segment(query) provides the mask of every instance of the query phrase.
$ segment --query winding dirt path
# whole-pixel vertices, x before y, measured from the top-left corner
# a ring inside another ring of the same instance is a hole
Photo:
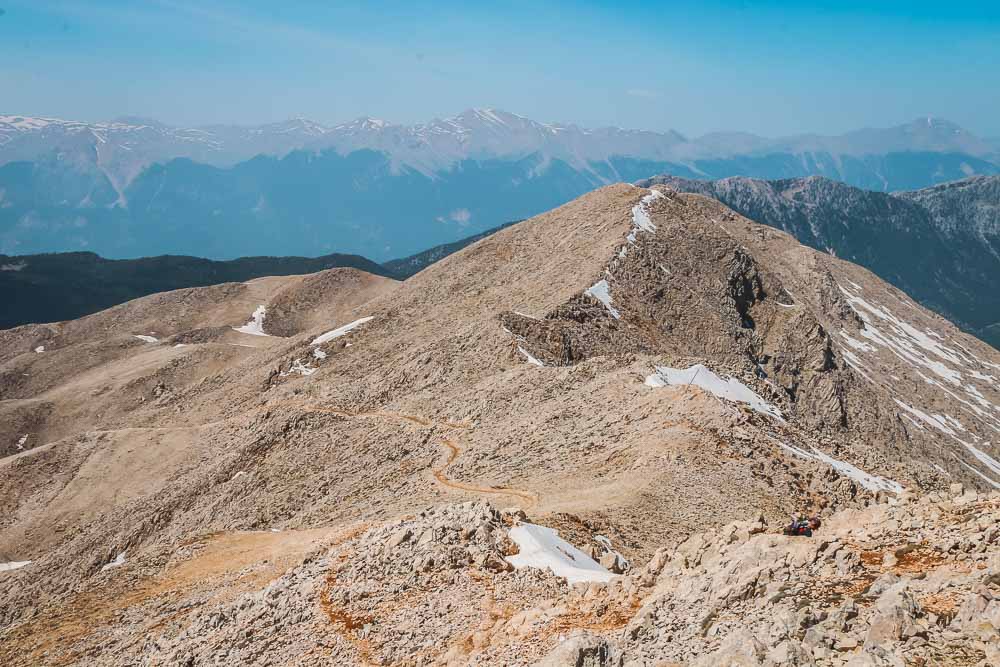
[[[452,440],[442,438],[441,442],[449,451],[447,459],[441,466],[433,469],[434,476],[439,483],[448,487],[464,491],[490,495],[504,495],[518,498],[525,502],[529,507],[537,505],[539,498],[537,493],[507,487],[496,487],[480,486],[451,479],[445,473],[446,469],[454,462],[461,452],[459,446]]]
[[[432,468],[433,475],[437,482],[443,486],[460,491],[489,495],[499,495],[517,498],[529,507],[535,506],[539,501],[539,495],[535,492],[507,487],[484,486],[452,479],[445,473],[461,453],[461,448],[454,440],[442,437],[440,443],[448,449],[447,459],[439,466]],[[351,412],[337,408],[296,404],[292,405],[305,411],[323,414],[331,414],[348,418],[372,418],[395,419],[410,422],[422,427],[437,428],[452,431],[473,429],[472,423],[464,422],[436,421],[421,416],[389,411]]]

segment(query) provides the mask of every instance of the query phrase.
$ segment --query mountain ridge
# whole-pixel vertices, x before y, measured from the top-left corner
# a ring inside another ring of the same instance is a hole
[[[1000,160],[994,161],[989,145],[949,122],[923,119],[885,130],[864,130],[835,137],[809,135],[771,140],[744,134],[720,133],[692,140],[679,134],[537,122],[519,115],[488,109],[471,109],[451,118],[414,125],[396,125],[370,117],[329,127],[303,119],[254,127],[171,128],[142,118],[93,124],[16,116],[0,116],[0,253],[15,254],[91,250],[115,259],[170,254],[226,259],[252,255],[305,255],[336,252],[363,255],[379,262],[405,256],[547,210],[605,184],[636,181],[662,172],[689,178],[717,178],[737,175],[775,179],[822,175],[865,189],[887,191],[915,189],[972,175],[1000,174]]]
[[[76,319],[140,297],[166,291],[232,282],[242,282],[263,277],[307,274],[332,268],[356,268],[376,276],[393,277],[393,272],[362,257],[336,254],[313,258],[297,257],[245,257],[223,262],[188,256],[164,256],[125,260],[108,260],[92,252],[13,256],[0,255],[0,290],[6,295],[4,311],[0,315],[0,330],[28,324],[42,324]]]
[[[993,575],[995,497],[986,491],[1000,485],[995,432],[1000,428],[1000,355],[862,267],[801,245],[790,234],[747,219],[704,195],[617,183],[495,233],[397,283],[349,268],[170,292],[140,299],[72,322],[0,331],[0,501],[10,509],[0,520],[6,567],[0,574],[0,658],[14,667],[83,659],[102,667],[149,662],[319,664],[508,664],[538,661],[575,628],[616,636],[640,660],[683,659],[746,641],[727,615],[752,601],[755,632],[812,598],[818,615],[850,599],[860,607],[854,635],[882,626],[878,651],[911,656],[932,649],[885,629],[869,605],[897,579],[874,583],[879,571],[923,556],[895,538],[931,539],[945,550],[932,561],[964,569],[913,578],[923,606],[940,611],[940,624],[907,605],[907,619],[945,626],[920,635],[949,641],[946,656],[978,651],[978,627],[923,598],[944,578],[961,586],[962,602]],[[793,513],[807,513],[830,525],[813,538],[771,535]],[[868,651],[843,628],[837,657],[864,660]],[[790,575],[804,569],[831,588],[803,590]],[[926,491],[941,505],[906,504]],[[929,534],[935,515],[955,527]],[[692,623],[675,623],[692,607],[700,612]],[[521,505],[499,512],[483,501]]]
[[[974,177],[915,191],[887,193],[867,191],[817,176],[800,179],[768,180],[735,177],[707,182],[664,175],[638,182],[642,185],[663,184],[681,191],[695,192],[716,198],[751,219],[791,233],[805,245],[857,262],[996,347],[1000,346],[996,323],[1000,321],[1000,302],[994,297],[1000,289],[1000,185],[1000,177]]]
[[[148,118],[123,117],[115,121],[89,123],[42,117],[0,116],[0,164],[17,159],[36,159],[46,151],[29,147],[30,138],[61,140],[81,141],[93,146],[97,156],[124,186],[135,176],[136,162],[126,155],[100,156],[101,148],[114,152],[116,147],[131,153],[148,142],[153,145],[142,166],[183,156],[215,166],[230,166],[262,154],[281,156],[295,149],[321,150],[333,148],[344,155],[362,148],[387,152],[396,168],[406,165],[428,175],[466,159],[497,158],[522,158],[532,154],[563,160],[579,168],[617,156],[678,163],[693,168],[693,161],[776,153],[845,155],[855,157],[902,152],[960,153],[979,158],[992,156],[996,147],[948,121],[929,117],[889,128],[867,128],[836,135],[807,134],[770,138],[743,132],[713,132],[690,140],[674,130],[655,131],[610,127],[585,128],[571,123],[543,123],[509,112],[488,108],[472,108],[451,117],[404,126],[367,116],[332,126],[301,118],[253,126],[213,125],[190,128],[173,127]]]

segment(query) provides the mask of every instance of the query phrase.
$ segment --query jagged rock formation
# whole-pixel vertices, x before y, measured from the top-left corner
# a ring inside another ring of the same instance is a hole
[[[622,653],[643,665],[665,660],[698,665],[738,664],[757,665],[828,665],[993,664],[1000,656],[1000,603],[993,600],[998,590],[998,494],[978,495],[957,485],[955,498],[942,493],[919,499],[907,495],[886,505],[834,515],[812,539],[783,537],[755,522],[731,524],[705,534],[695,535],[671,553],[659,552],[643,574],[657,576],[653,589],[622,635]]]
[[[806,245],[862,265],[933,310],[997,347],[1000,343],[996,329],[1000,313],[1000,176],[976,177],[910,192],[886,193],[868,191],[820,177],[768,180],[734,177],[712,182],[662,175],[639,182],[645,187],[658,183],[679,191],[700,193],[719,200],[749,218],[790,233]]]
[[[536,569],[505,570],[522,514],[455,502],[489,499],[498,507],[514,504],[613,571],[640,572],[661,548],[671,549],[711,525],[763,518],[776,526],[794,512],[870,511],[889,494],[947,489],[953,482],[984,490],[1000,484],[997,450],[1000,356],[858,266],[803,247],[787,234],[750,221],[706,197],[616,185],[494,234],[399,284],[348,270],[165,293],[61,325],[22,327],[0,333],[0,505],[0,563],[0,662],[13,665],[244,662],[319,664],[461,662],[480,652],[480,664],[526,664],[542,657],[573,629],[590,629],[607,638],[573,640],[594,661],[633,648],[611,632],[629,625],[657,581],[612,577],[607,589],[572,589]],[[529,640],[542,617],[555,623],[539,641]]]

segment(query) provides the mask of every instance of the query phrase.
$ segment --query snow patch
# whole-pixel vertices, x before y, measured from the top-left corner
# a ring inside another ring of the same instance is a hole
[[[646,378],[645,385],[652,387],[661,387],[669,385],[695,385],[722,399],[747,404],[757,412],[768,415],[780,421],[785,421],[778,408],[769,403],[738,380],[731,377],[724,380],[702,364],[696,364],[687,369],[678,369],[662,366],[655,366],[656,372]]]
[[[318,345],[340,337],[359,327],[373,319],[374,315],[360,319],[321,335],[312,341],[310,345]]]
[[[841,474],[851,479],[870,491],[886,491],[894,493],[902,493],[903,487],[899,483],[879,476],[870,474],[849,463],[838,460],[811,446],[812,454],[800,448],[777,441],[782,448],[799,457],[824,463],[830,466]]]
[[[42,353],[45,351],[45,347],[46,346],[42,345],[37,347],[34,350],[35,353]]]
[[[648,232],[655,232],[657,228],[652,221],[646,206],[648,204],[659,198],[664,197],[663,193],[657,190],[651,190],[649,194],[641,198],[640,203],[632,208],[632,213],[633,225],[640,230]]]
[[[894,399],[896,404],[925,423],[937,429],[946,434],[954,436],[958,434],[949,426],[948,420],[943,415],[930,415],[897,399]]]
[[[126,550],[118,554],[114,560],[102,566],[101,571],[105,571],[119,567],[125,564],[126,560]]]
[[[271,336],[263,331],[263,326],[266,316],[266,306],[260,304],[255,310],[246,324],[240,327],[233,327],[234,330],[246,334],[261,336]]]
[[[286,377],[292,374],[299,374],[303,376],[309,376],[316,372],[318,369],[303,363],[300,359],[296,358],[293,362],[288,371],[280,373],[280,377]]]
[[[656,199],[664,197],[663,193],[657,190],[651,190],[649,194],[642,197],[639,203],[632,208],[632,221],[633,227],[627,238],[628,244],[619,251],[619,257],[626,257],[628,245],[635,243],[637,239],[637,235],[639,231],[650,232],[656,232],[656,226],[652,221],[650,215],[646,206]]]
[[[974,378],[995,385],[997,384],[996,377],[982,373],[976,370],[974,370],[969,373]]]
[[[840,334],[848,345],[854,349],[863,352],[873,352],[876,348],[869,344],[858,340],[852,337],[845,332],[841,331]]]
[[[13,561],[11,562],[0,562],[0,572],[8,571],[12,571],[29,565],[33,561]]]
[[[600,301],[608,310],[615,319],[620,319],[620,314],[618,310],[613,307],[609,284],[606,279],[602,279],[585,291],[585,294]]]
[[[30,434],[25,434],[16,442],[16,447],[18,451],[24,451],[27,442]]]
[[[313,351],[312,355],[315,359],[322,360],[327,358],[328,354],[321,349],[317,347]]]
[[[860,359],[853,353],[849,350],[843,349],[845,350],[841,350],[841,354],[848,366],[849,366],[856,371],[866,379],[874,384],[874,382],[871,377],[867,374],[864,366]]]
[[[535,357],[522,346],[518,346],[519,352],[523,354],[526,358],[528,363],[541,367],[544,367],[544,363]]]
[[[907,322],[898,318],[886,308],[871,303],[839,286],[851,307],[864,323],[860,334],[876,346],[884,347],[909,364],[926,368],[953,384],[961,385],[962,374],[944,362],[948,362],[961,366],[967,359],[960,353],[944,345],[924,331],[920,331]],[[889,325],[890,333],[884,333],[874,326],[874,317]],[[927,353],[938,358],[933,360]],[[850,338],[842,333],[845,339]]]
[[[150,343],[155,343],[159,342],[157,338],[147,335],[134,335],[134,337],[145,342]]]
[[[615,576],[587,555],[559,537],[557,531],[547,527],[528,523],[522,523],[509,530],[509,537],[519,546],[519,553],[506,558],[515,568],[531,567],[550,570],[557,576],[564,577],[569,584],[594,581],[607,582]]]
[[[968,452],[996,476],[1000,478],[1000,462],[974,445],[958,437],[958,431],[964,432],[968,431],[959,421],[949,415],[931,415],[897,400],[895,402],[901,407],[923,421],[949,436],[966,448]],[[975,472],[998,488],[1000,487],[996,482],[980,472]],[[960,462],[971,469],[976,470],[961,461]],[[970,434],[975,439],[979,439],[974,434]]]
[[[990,478],[974,467],[959,459],[958,460],[959,463],[966,468],[977,475],[995,488],[1000,488],[1000,484],[994,480]]]
[[[984,465],[995,475],[1000,477],[1000,462],[968,442],[960,441],[974,457]],[[994,486],[1000,487],[996,482],[992,482]],[[989,479],[985,475],[984,478]]]

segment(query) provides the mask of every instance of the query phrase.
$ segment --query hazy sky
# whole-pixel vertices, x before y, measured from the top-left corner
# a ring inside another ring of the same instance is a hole
[[[715,0],[692,2],[371,2],[230,2],[226,0],[0,0],[0,112],[98,120],[127,115],[151,116],[172,124],[260,123],[302,115],[328,124],[366,115],[407,123],[451,115],[471,106],[493,106],[541,120],[679,131],[690,136],[716,130],[743,130],[768,135],[890,126],[931,114],[950,119],[984,136],[1000,136],[1000,1],[824,1],[742,2]]]

